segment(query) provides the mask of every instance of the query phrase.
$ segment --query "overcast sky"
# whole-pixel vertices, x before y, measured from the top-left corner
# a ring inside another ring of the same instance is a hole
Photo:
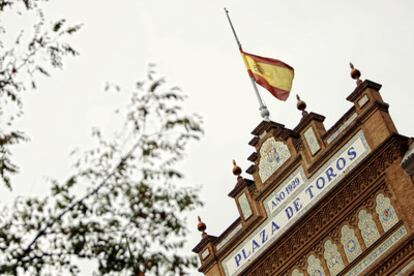
[[[400,133],[413,137],[414,100],[412,82],[414,78],[414,1],[320,1],[303,1],[259,0],[253,1],[183,0],[153,1],[131,0],[116,1],[100,0],[56,0],[48,4],[48,18],[66,18],[71,22],[84,24],[82,30],[73,37],[73,43],[81,56],[66,61],[63,71],[53,72],[52,77],[40,80],[38,90],[25,96],[24,116],[19,124],[32,140],[16,148],[16,160],[21,167],[21,174],[16,177],[14,192],[10,193],[1,186],[0,197],[4,202],[18,194],[41,194],[47,192],[44,177],[49,176],[64,178],[70,171],[69,153],[74,148],[88,143],[92,126],[101,126],[108,129],[115,126],[111,120],[112,111],[118,106],[117,96],[102,92],[106,81],[116,82],[126,87],[133,85],[134,81],[144,78],[146,66],[149,62],[157,63],[160,74],[165,75],[169,84],[180,86],[189,96],[188,107],[204,116],[206,134],[200,143],[193,144],[183,165],[188,184],[202,186],[201,198],[206,205],[189,217],[190,234],[188,252],[200,241],[200,235],[196,230],[196,214],[200,215],[207,225],[207,232],[212,235],[220,235],[238,215],[235,203],[227,194],[237,182],[231,171],[234,158],[245,171],[251,163],[246,159],[254,149],[247,144],[252,137],[250,133],[261,121],[256,100],[222,7],[228,8],[244,49],[252,53],[282,60],[296,69],[291,97],[285,102],[278,101],[265,90],[260,89],[271,114],[271,119],[294,129],[301,116],[297,110],[294,94],[298,93],[307,102],[309,110],[326,116],[325,124],[326,130],[352,105],[344,99],[355,89],[355,81],[349,77],[350,60],[362,73],[362,78],[383,84],[381,94],[390,107],[390,113]]]

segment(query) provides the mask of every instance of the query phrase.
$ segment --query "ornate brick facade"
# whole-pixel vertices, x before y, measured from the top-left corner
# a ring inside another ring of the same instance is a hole
[[[236,185],[229,195],[234,198],[241,216],[221,235],[217,237],[206,235],[194,249],[201,259],[200,271],[206,275],[385,275],[393,274],[408,275],[414,271],[414,178],[404,173],[401,163],[413,139],[399,135],[388,112],[388,105],[383,101],[379,92],[381,85],[367,80],[358,85],[348,98],[353,105],[328,132],[323,126],[324,116],[305,112],[297,127],[291,130],[278,123],[263,121],[253,131],[254,138],[248,143],[256,149],[247,159],[255,163],[246,171],[252,175],[253,181],[239,177]]]

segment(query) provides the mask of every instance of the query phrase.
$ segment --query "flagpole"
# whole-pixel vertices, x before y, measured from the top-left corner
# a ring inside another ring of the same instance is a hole
[[[264,120],[268,121],[270,120],[269,118],[270,114],[260,95],[255,81],[254,78],[249,75],[249,77],[251,81],[253,87],[257,98],[259,103],[259,106],[260,114]],[[242,52],[242,46],[238,38],[235,30],[229,15],[229,12],[225,7],[224,10],[226,14],[228,20],[234,36],[240,51]]]

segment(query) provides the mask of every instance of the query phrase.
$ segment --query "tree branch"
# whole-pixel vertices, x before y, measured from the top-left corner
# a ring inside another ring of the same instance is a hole
[[[56,222],[60,221],[63,216],[67,213],[72,210],[77,206],[84,202],[87,199],[93,195],[97,194],[101,188],[107,184],[107,181],[116,173],[118,168],[131,157],[134,152],[138,147],[141,142],[140,140],[136,143],[135,143],[128,153],[121,159],[111,172],[105,177],[97,187],[73,203],[65,209],[58,215],[56,217],[52,217],[49,221],[35,236],[29,244],[23,251],[21,255],[20,260],[30,252],[33,246],[41,237],[45,235],[48,229],[53,226]]]

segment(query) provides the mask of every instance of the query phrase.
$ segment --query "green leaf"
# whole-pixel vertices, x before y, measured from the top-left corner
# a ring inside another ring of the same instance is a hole
[[[54,32],[58,32],[66,21],[65,19],[62,19],[58,21],[54,24],[53,29]]]

